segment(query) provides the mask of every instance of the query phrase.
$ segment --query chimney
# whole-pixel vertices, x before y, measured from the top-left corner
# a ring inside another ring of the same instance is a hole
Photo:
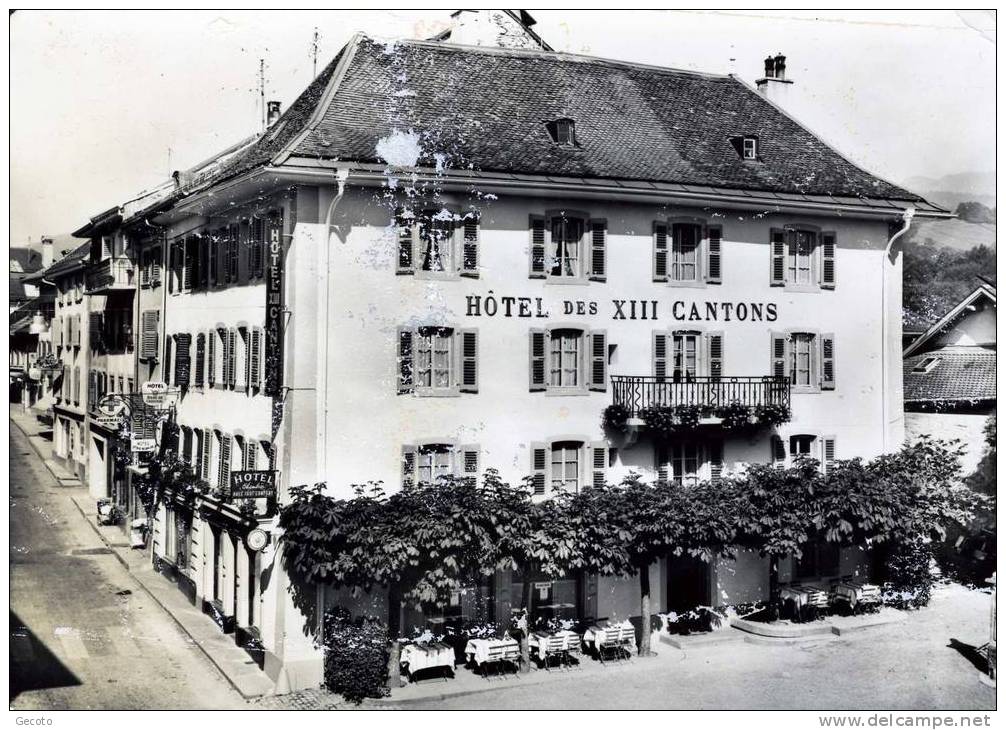
[[[786,58],[781,52],[776,55],[767,57],[764,62],[764,76],[756,81],[756,86],[758,90],[765,98],[781,107],[786,108],[791,86],[793,82],[786,79]]]
[[[272,126],[279,118],[281,114],[281,101],[269,101],[267,104],[267,128]]]
[[[42,270],[51,266],[54,262],[54,243],[52,238],[47,236],[43,235],[41,239]]]

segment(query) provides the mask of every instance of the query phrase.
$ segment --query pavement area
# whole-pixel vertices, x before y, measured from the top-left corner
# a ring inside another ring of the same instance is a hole
[[[163,577],[156,575],[138,552],[131,555],[118,528],[95,528],[87,490],[64,474],[50,472],[51,448],[36,421],[11,411],[11,450],[11,709],[204,709],[323,710],[356,708],[321,688],[279,696],[248,690],[261,675],[248,670],[246,656],[216,630]],[[657,656],[603,665],[587,659],[581,669],[543,671],[487,681],[459,667],[456,680],[428,680],[396,690],[390,699],[365,701],[363,709],[639,709],[994,710],[995,690],[979,682],[973,659],[974,649],[988,640],[990,594],[953,585],[938,588],[929,607],[868,628],[798,640],[753,642],[737,629],[726,629],[722,640],[685,644],[683,649],[655,642]]]
[[[189,635],[144,591],[82,516],[70,497],[87,493],[76,481],[58,479],[46,466],[23,431],[12,423],[10,434],[10,708],[18,710],[95,709],[244,709],[249,706],[211,663]],[[20,419],[35,439],[46,440],[40,425],[32,428],[28,419]]]

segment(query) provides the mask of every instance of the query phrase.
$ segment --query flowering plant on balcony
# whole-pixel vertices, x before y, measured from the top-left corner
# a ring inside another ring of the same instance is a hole
[[[725,406],[720,407],[715,411],[715,415],[722,420],[722,428],[729,430],[738,430],[748,428],[757,425],[757,420],[752,408],[736,401],[734,401]]]
[[[675,406],[650,406],[640,410],[639,415],[650,430],[656,433],[667,434],[676,432],[693,430],[697,427],[706,410],[700,406],[690,404]]]
[[[625,431],[630,413],[626,407],[620,404],[616,403],[607,406],[604,410],[602,416],[602,427],[604,430]]]
[[[792,416],[790,408],[786,405],[780,404],[757,405],[754,410],[756,419],[758,423],[764,426],[776,426],[789,421]]]

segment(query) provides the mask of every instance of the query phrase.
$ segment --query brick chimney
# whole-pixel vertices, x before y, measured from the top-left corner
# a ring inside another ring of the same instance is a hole
[[[52,238],[47,236],[43,235],[41,239],[41,247],[42,269],[48,268],[50,266],[54,263],[54,243]]]
[[[787,102],[793,82],[786,78],[786,58],[781,52],[776,55],[767,57],[764,62],[764,76],[756,81],[756,86],[759,92],[767,99],[781,107],[786,108]]]

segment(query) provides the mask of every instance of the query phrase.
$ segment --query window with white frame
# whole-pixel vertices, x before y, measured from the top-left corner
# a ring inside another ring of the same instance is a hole
[[[793,333],[790,339],[789,376],[791,385],[809,387],[814,383],[813,363],[812,356],[815,345],[815,335],[808,333]]]
[[[480,473],[480,450],[477,444],[458,445],[448,440],[426,442],[402,447],[402,473],[403,485],[426,484],[435,484],[442,478],[452,476],[469,479],[477,479]]]
[[[422,389],[439,390],[452,389],[454,385],[453,360],[453,344],[454,334],[452,328],[424,327],[418,330],[416,342],[416,386]]]
[[[583,488],[604,486],[609,462],[609,449],[605,441],[591,442],[576,437],[560,437],[547,442],[533,442],[530,449],[531,461],[530,475],[534,495],[543,496],[556,491],[575,492]]]
[[[672,374],[674,382],[692,382],[699,374],[699,352],[700,334],[691,332],[674,332],[672,336]]]
[[[758,155],[757,144],[757,139],[754,137],[744,137],[742,141],[742,157],[746,160],[756,160]]]
[[[577,278],[581,277],[582,264],[581,260],[582,254],[584,231],[584,223],[582,219],[557,216],[551,219],[551,240],[550,275],[554,277]]]
[[[699,254],[702,237],[702,226],[698,224],[684,223],[674,223],[671,228],[672,232],[671,263],[670,277],[672,281],[687,282],[694,282],[700,280]]]
[[[717,482],[722,475],[723,465],[723,443],[717,440],[704,441],[694,441],[682,440],[657,445],[655,457],[658,481],[683,486],[690,486],[707,479]]]
[[[397,348],[398,392],[425,395],[449,395],[478,392],[478,333],[476,329],[459,329],[437,326],[424,326],[416,328],[402,328],[398,329]]]
[[[479,218],[474,212],[458,213],[442,207],[415,210],[409,209],[400,210],[396,215],[395,226],[397,233],[397,252],[396,273],[401,274],[417,274],[437,278],[461,276],[477,278],[479,263]]]
[[[814,256],[817,244],[817,236],[815,232],[807,230],[793,230],[789,232],[787,250],[787,281],[799,285],[811,285],[814,281]]]
[[[550,387],[576,388],[582,384],[581,369],[581,361],[582,343],[584,335],[583,331],[570,329],[559,329],[550,331],[549,354],[550,372],[549,383]]]
[[[581,485],[581,478],[580,459],[583,442],[564,441],[551,444],[551,486],[554,491],[560,491],[577,492]]]
[[[605,391],[607,386],[607,371],[609,355],[606,332],[602,330],[588,331],[569,326],[559,326],[554,329],[532,329],[529,333],[529,389],[533,391],[547,391],[555,393],[580,393],[588,390]]]
[[[795,393],[809,393],[836,389],[836,348],[835,335],[830,333],[822,334],[793,331],[785,333],[772,333],[772,372],[775,377],[788,381]]]

